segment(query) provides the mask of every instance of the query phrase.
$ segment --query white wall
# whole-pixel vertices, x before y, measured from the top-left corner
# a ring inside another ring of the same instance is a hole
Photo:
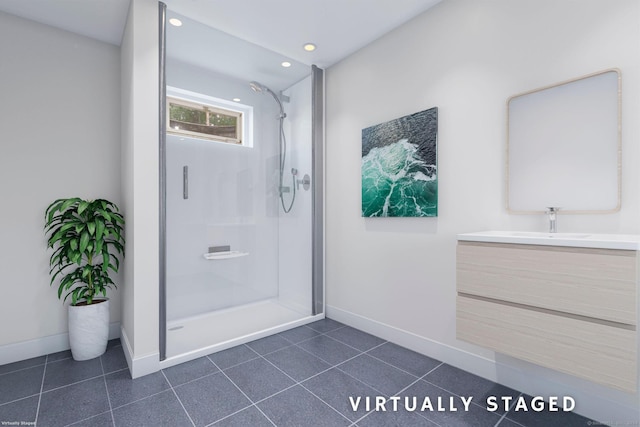
[[[622,211],[612,215],[559,216],[559,231],[640,233],[640,201],[638,163],[640,58],[638,52],[640,33],[638,1],[632,0],[538,1],[506,0],[448,0],[327,70],[326,275],[328,315],[375,331],[455,365],[532,393],[552,391],[576,394],[578,412],[607,421],[628,419],[629,414],[638,414],[638,396],[626,394],[537,367],[455,340],[455,249],[457,233],[494,229],[545,230],[545,217],[508,215],[505,208],[504,173],[506,126],[506,101],[510,95],[612,67],[621,68],[623,83],[623,180]],[[438,138],[439,218],[361,218],[361,129],[435,106],[439,108]]]
[[[153,0],[137,0],[131,2],[121,48],[122,132],[122,183],[123,209],[127,220],[126,239],[126,257],[123,266],[124,273],[122,330],[125,352],[133,378],[159,370],[159,175],[159,132],[158,128],[159,96],[158,63],[159,59],[158,16],[158,3]]]
[[[43,232],[45,208],[56,198],[74,197],[110,199],[120,206],[120,131],[119,48],[114,46],[0,12],[0,94],[0,125],[3,130],[0,152],[0,187],[2,214],[0,233],[3,243],[0,247],[0,340],[0,364],[67,348],[67,308],[57,297],[57,286],[49,287],[48,260],[50,255]],[[110,292],[111,322],[119,322],[121,305],[119,292]],[[118,276],[116,283],[123,283]]]

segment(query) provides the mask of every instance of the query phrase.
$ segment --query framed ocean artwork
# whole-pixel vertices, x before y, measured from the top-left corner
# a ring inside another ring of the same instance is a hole
[[[362,217],[436,217],[438,212],[437,147],[437,107],[429,109],[366,128],[362,130]]]

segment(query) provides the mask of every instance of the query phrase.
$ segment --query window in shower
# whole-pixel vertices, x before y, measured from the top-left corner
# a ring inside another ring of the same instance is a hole
[[[176,98],[167,97],[167,105],[168,117],[167,132],[196,138],[203,138],[215,141],[243,145],[243,128],[244,114],[240,111],[232,110],[221,106],[209,105]]]

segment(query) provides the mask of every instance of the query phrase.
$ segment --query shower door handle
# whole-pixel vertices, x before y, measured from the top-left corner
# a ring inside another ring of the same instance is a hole
[[[186,166],[183,166],[183,199],[188,199],[188,184],[189,186],[188,179],[188,166],[184,165]]]

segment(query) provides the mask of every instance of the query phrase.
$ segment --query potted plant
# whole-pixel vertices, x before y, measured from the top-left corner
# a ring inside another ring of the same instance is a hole
[[[57,199],[45,211],[45,231],[48,247],[54,250],[50,258],[51,286],[58,279],[58,298],[65,294],[63,302],[71,295],[71,303],[68,309],[69,336],[72,355],[75,360],[88,360],[99,356],[105,352],[108,339],[109,321],[109,301],[106,297],[107,288],[117,288],[110,276],[111,272],[117,273],[119,268],[119,256],[124,257],[124,238],[123,234],[124,220],[115,204],[106,200],[84,200],[79,198]]]

